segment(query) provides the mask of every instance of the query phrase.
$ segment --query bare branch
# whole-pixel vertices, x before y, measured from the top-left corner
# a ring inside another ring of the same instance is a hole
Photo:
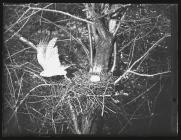
[[[135,37],[133,44],[130,51],[129,57],[128,61],[129,59],[129,63],[127,67],[128,69],[132,61],[134,53],[134,51],[136,40],[137,37]],[[137,36],[138,36],[138,35],[137,34]]]
[[[133,67],[135,65],[146,56],[148,56],[146,55],[159,44],[157,43],[161,43],[159,42],[163,41],[163,39],[165,39],[167,37],[172,36],[169,34],[165,34],[164,36],[152,45],[153,46],[149,48],[145,54],[138,59],[130,66],[129,70],[131,70]]]
[[[159,72],[160,73],[150,74],[144,74],[138,73],[134,71],[131,71],[131,70],[127,72],[132,73],[139,76],[148,77],[153,77],[159,75],[170,73],[172,71]]]
[[[114,33],[113,32],[113,37],[115,37],[121,24],[121,23],[124,19],[126,12],[124,14],[119,21],[119,22]]]
[[[151,30],[147,32],[147,33],[140,37],[136,38],[134,38],[120,49],[119,52],[120,52],[130,45],[133,41],[136,41],[141,39],[147,36],[155,29],[157,24],[155,22],[155,24],[151,29]],[[120,34],[121,34],[121,33],[120,32]]]
[[[146,52],[138,59],[123,73],[124,74],[120,76],[114,83],[115,84],[117,84],[127,73],[131,71],[131,70],[136,64],[147,56],[148,56],[149,52],[157,46],[159,42],[160,44],[161,40],[162,42],[164,38],[165,39],[167,37],[172,36],[169,34],[165,34],[165,35],[152,45],[147,51],[148,52]]]
[[[117,59],[116,61],[117,57],[117,43],[115,41],[114,46],[114,58],[113,65],[111,69],[111,73],[112,72],[115,70]]]
[[[18,17],[20,18],[8,28],[4,33],[5,33],[15,26],[18,22],[19,24],[19,22],[25,14],[29,11],[30,11],[30,8],[29,8],[20,16],[22,17]]]
[[[129,103],[133,102],[148,92],[158,83],[160,82],[158,81],[156,82],[152,85],[152,86],[142,93],[137,96],[137,97],[130,101],[126,103],[126,105],[131,104]]]
[[[60,13],[71,17],[75,19],[77,19],[81,21],[83,21],[90,24],[95,24],[93,23],[92,22],[82,18],[69,14],[69,13],[57,10],[47,9],[43,8],[31,7],[31,9],[38,10],[46,11],[51,12]]]
[[[31,48],[33,47],[27,47],[29,48],[25,48],[11,55],[6,58],[7,59],[8,59],[22,52]]]
[[[10,32],[15,34],[12,36],[15,36],[21,41],[29,46],[35,50],[36,50],[36,46],[31,42],[29,41],[17,32],[15,33],[13,32],[16,32],[12,29],[9,29]],[[7,28],[6,26],[5,28]],[[8,40],[9,40],[9,39],[8,38]],[[17,53],[18,53],[18,52],[17,51]],[[15,55],[15,54],[14,53],[14,55]],[[9,58],[9,57],[8,56],[8,58]]]
[[[70,102],[70,100],[68,100],[69,107],[71,112],[72,118],[72,122],[73,120],[75,130],[77,134],[81,134],[81,132],[78,127],[77,118],[75,113],[73,109],[73,107]]]
[[[18,34],[18,32],[22,29],[23,29],[23,28],[28,22],[30,18],[29,17],[21,27],[20,29],[17,29],[19,30],[15,32],[10,38],[5,41],[5,43],[11,39]]]
[[[31,10],[30,7],[22,14],[22,16],[8,28],[7,29],[5,32],[5,33],[15,26],[17,24],[20,22],[21,22],[26,19],[30,17],[40,11],[41,10],[38,10],[34,12],[34,11],[28,16],[24,18],[23,17],[27,12]],[[44,7],[45,8],[46,8],[52,5],[53,3],[50,4]],[[20,5],[15,5],[18,6]],[[23,7],[24,7],[24,6],[23,5]],[[22,20],[22,18],[23,18],[23,19]]]
[[[87,56],[89,56],[89,52],[85,45],[82,43],[82,41],[76,38],[72,35],[70,36],[79,43],[83,48]],[[51,21],[47,19],[42,17],[42,19],[43,19],[49,22],[50,23],[51,23],[59,28],[60,28],[65,31],[68,35],[70,35],[67,29],[64,27],[60,25],[58,25]]]
[[[107,91],[109,83],[109,82],[108,80],[104,93],[102,94],[103,96],[103,100],[102,105],[103,103],[102,110],[101,116],[103,116],[104,112],[105,104],[105,95]]]
[[[93,48],[92,43],[91,30],[90,26],[92,25],[88,24],[87,23],[89,36],[89,41],[90,55],[90,64],[92,68],[93,62]]]

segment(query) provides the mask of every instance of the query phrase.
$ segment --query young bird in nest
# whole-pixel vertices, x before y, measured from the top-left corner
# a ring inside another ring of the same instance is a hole
[[[39,43],[37,46],[37,55],[38,63],[42,66],[43,70],[40,74],[41,76],[46,77],[50,77],[55,76],[62,75],[66,78],[67,71],[65,70],[68,68],[73,65],[62,65],[59,59],[58,49],[57,46],[55,46],[57,39],[57,37],[52,38],[48,43],[48,37],[44,37]]]

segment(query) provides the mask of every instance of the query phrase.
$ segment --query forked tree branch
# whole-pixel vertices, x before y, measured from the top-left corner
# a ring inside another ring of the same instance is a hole
[[[82,46],[84,51],[85,51],[86,55],[89,56],[89,52],[85,45],[83,44],[81,40],[76,38],[72,35],[70,36]],[[54,25],[59,28],[60,28],[64,31],[69,35],[70,35],[70,34],[66,28],[60,25],[58,25],[51,21],[47,19],[42,17],[42,19],[43,19]]]
[[[155,48],[158,44],[159,43],[165,39],[166,37],[170,37],[172,35],[168,34],[165,34],[165,35],[153,44],[144,54],[131,65],[123,74],[123,75],[120,76],[114,83],[115,86],[121,79],[127,75],[127,73],[130,73],[131,72],[138,75],[138,73],[135,73],[135,72],[131,70],[135,65],[143,59],[144,59],[148,56],[149,52]],[[162,72],[163,73],[152,74],[152,76],[158,75],[166,73],[166,72]],[[150,75],[144,74],[144,76],[152,77]],[[167,70],[167,74],[168,72]],[[141,75],[143,75],[142,73]]]
[[[15,33],[16,32],[12,29],[8,29],[9,32],[14,33],[14,36],[16,37],[21,41],[29,46],[35,50],[37,50],[36,45],[35,45],[31,42],[29,41],[21,35],[19,33]],[[4,27],[7,28],[7,26]]]
[[[39,10],[43,11],[52,12],[63,14],[71,17],[75,19],[77,19],[81,21],[83,21],[90,24],[95,24],[93,23],[92,22],[82,18],[69,14],[69,13],[57,10],[48,9],[35,7],[29,7],[34,10]]]

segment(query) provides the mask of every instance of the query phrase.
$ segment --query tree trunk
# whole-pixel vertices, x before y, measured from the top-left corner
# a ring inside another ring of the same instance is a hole
[[[93,60],[94,64],[93,62],[93,67],[100,66],[101,68],[101,72],[104,71],[102,72],[107,72],[108,70],[109,59],[112,54],[112,35],[107,31],[106,30],[104,26],[102,24],[101,26],[101,21],[99,21],[101,20],[97,21],[96,25],[99,25],[95,28],[97,28],[101,34],[99,34],[99,38],[96,43],[95,49],[95,53],[96,52]]]
[[[94,41],[94,45],[93,50],[94,54],[93,55],[93,65],[90,71],[91,72],[94,74],[98,75],[102,72],[106,72],[108,71],[109,59],[112,54],[113,48],[112,46],[113,36],[109,31],[109,29],[107,25],[106,26],[107,19],[103,18],[97,18],[100,16],[99,14],[95,12],[93,5],[90,9],[90,6],[88,9],[91,16],[93,20],[94,24],[90,26],[92,27],[91,29]]]
[[[91,19],[94,24],[91,24],[91,32],[89,27],[89,37],[90,43],[91,41],[92,46],[90,46],[90,56],[91,64],[90,73],[92,73],[91,81],[100,81],[100,76],[101,72],[107,73],[110,69],[112,73],[113,72],[115,68],[116,62],[116,44],[114,44],[115,40],[115,35],[119,27],[120,23],[121,22],[117,23],[118,20],[112,19],[111,19],[109,14],[105,11],[112,11],[114,15],[115,16],[119,15],[119,12],[115,14],[113,11],[116,11],[116,9],[112,4],[112,7],[105,4],[85,4],[86,9],[87,13],[87,18]],[[114,60],[112,68],[110,64],[113,51],[114,49]],[[92,34],[92,38],[90,36],[90,31]],[[123,10],[124,9],[125,11],[125,8],[121,9]],[[94,43],[92,43],[92,39]],[[115,45],[115,50],[114,48]]]

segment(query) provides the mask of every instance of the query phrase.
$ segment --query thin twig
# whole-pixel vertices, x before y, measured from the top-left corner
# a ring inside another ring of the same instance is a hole
[[[17,100],[19,100],[22,89],[22,84],[24,73],[23,73],[20,80],[18,78],[19,87]]]
[[[13,34],[14,37],[15,35],[18,39],[32,48],[36,50],[36,46],[31,42],[29,41],[17,32],[19,32],[20,31],[15,32],[13,29],[9,29],[10,32],[15,34]],[[20,52],[24,51],[24,49],[20,51]],[[8,41],[10,39],[9,37]],[[5,28],[7,28],[6,26]],[[27,47],[26,49],[28,49]],[[19,53],[18,51],[17,53]],[[16,53],[15,52],[15,54],[16,54]],[[14,54],[13,53],[13,55],[14,55]],[[9,57],[8,56],[8,58],[9,58]]]
[[[131,116],[129,120],[124,126],[124,128],[123,126],[119,133],[123,132],[124,130],[132,119],[133,119],[137,111],[144,105],[145,101],[145,99],[136,109]]]
[[[130,66],[129,70],[131,70],[135,64],[136,64],[146,56],[151,50],[155,48],[158,44],[159,43],[165,39],[167,37],[172,36],[169,34],[165,34],[164,36],[157,41],[149,48],[145,54],[144,54],[138,59]]]
[[[6,59],[10,59],[9,58],[14,56],[22,52],[31,48],[33,47],[27,47],[29,48],[25,48],[11,55],[6,58]]]
[[[15,26],[18,22],[19,24],[20,19],[31,9],[29,8],[20,16],[22,17],[18,18],[18,20],[14,23],[7,29],[6,30],[4,33],[5,33]]]
[[[32,74],[38,78],[46,84],[47,84],[46,80],[45,80],[41,77],[33,72],[32,72],[28,70],[24,69],[24,71]]]
[[[90,24],[94,24],[94,23],[85,19],[72,15],[66,12],[61,11],[57,10],[47,9],[43,8],[31,7],[31,9],[38,10],[40,10],[45,11],[58,13],[66,15],[71,17],[75,19],[79,19],[78,20],[86,22]]]
[[[153,74],[144,74],[138,73],[134,71],[129,71],[129,73],[132,73],[139,76],[148,77],[153,77],[159,75],[170,73],[172,71],[167,71]]]
[[[85,45],[82,43],[82,41],[76,38],[72,35],[71,35],[73,39],[77,41],[83,48],[87,56],[89,56],[89,52]],[[47,19],[42,17],[42,19],[43,19],[49,22],[50,23],[51,23],[59,28],[60,28],[65,31],[68,35],[70,35],[67,29],[64,27],[60,25],[58,25],[51,21]]]
[[[155,29],[157,24],[155,23],[155,24],[150,31],[147,32],[146,34],[143,35],[143,36],[137,38],[134,38],[129,42],[125,45],[119,51],[120,52],[125,49],[127,46],[129,46],[133,41],[136,41],[139,40],[149,35]],[[119,33],[122,34],[123,32]],[[124,32],[126,32],[124,31]]]
[[[109,80],[106,86],[105,91],[103,92],[103,102],[102,103],[104,105],[102,106],[102,113],[101,114],[102,117],[104,113],[104,108],[105,108],[105,96],[104,96],[107,91],[108,88],[108,86],[110,83],[109,83]],[[109,79],[110,80],[110,79]]]
[[[132,100],[126,103],[124,106],[129,104],[133,102],[148,92],[158,83],[160,82],[158,81],[156,82],[152,85],[152,86],[142,93],[140,94]]]
[[[90,64],[92,68],[93,62],[93,48],[92,43],[91,30],[90,25],[91,27],[91,25],[87,23],[88,28],[89,40],[90,56]]]
[[[21,31],[23,28],[28,22],[30,18],[29,17],[21,27],[22,28],[18,29],[18,31],[15,32],[10,38],[5,41],[5,43],[11,39],[15,36],[17,36],[15,35],[19,33],[19,31]]]
[[[129,63],[127,67],[128,69],[133,59],[134,51],[135,46],[136,42],[136,38],[138,37],[135,37],[132,47],[130,51],[130,54],[128,59],[129,61]],[[137,34],[137,36],[138,36],[138,35]]]
[[[70,102],[70,100],[68,100],[69,107],[72,115],[72,119],[73,121],[75,130],[77,134],[81,134],[81,132],[78,127],[77,118],[75,113],[73,109],[73,107]]]
[[[114,46],[114,56],[113,65],[111,69],[111,73],[112,72],[115,70],[117,59],[117,43],[115,41]]]
[[[136,64],[147,56],[148,56],[149,52],[157,46],[159,42],[160,44],[161,40],[162,42],[164,38],[165,39],[167,37],[172,36],[169,34],[165,34],[165,35],[153,44],[144,54],[131,65],[123,74],[124,75],[122,75],[113,83],[116,84],[130,71],[131,71],[131,70]]]
[[[32,16],[41,11],[42,10],[36,10],[38,11],[33,11],[32,14],[31,14],[19,21],[20,22],[21,22],[26,19]],[[44,7],[42,8],[46,8],[52,5],[54,3],[49,3],[51,4],[47,5]],[[29,7],[29,6],[28,5],[28,7]]]
[[[55,122],[53,117],[54,115],[53,114],[54,112],[52,107],[51,119],[52,121],[52,126],[55,134],[57,134],[57,130]]]
[[[126,12],[125,12],[119,21],[119,22],[114,33],[113,32],[113,37],[115,37],[122,22],[125,16]]]
[[[15,97],[15,90],[13,85],[13,81],[11,75],[11,74],[6,64],[5,65],[5,66],[9,75],[12,88],[13,93],[12,91],[13,95],[14,99]]]

